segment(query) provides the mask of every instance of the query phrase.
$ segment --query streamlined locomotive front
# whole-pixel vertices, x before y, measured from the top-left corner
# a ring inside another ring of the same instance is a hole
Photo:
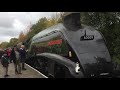
[[[95,29],[88,26],[83,25],[81,29],[75,31],[65,30],[66,36],[67,36],[67,40],[71,46],[74,50],[80,62],[81,67],[82,67],[84,74],[87,77],[96,76],[109,75],[112,71],[112,63],[110,55],[105,43],[105,41],[100,32],[96,30]]]
[[[109,52],[105,43],[105,41],[102,34],[98,31],[91,27],[90,26],[82,25],[80,21],[80,14],[78,13],[74,13],[67,15],[64,19],[64,23],[63,23],[66,28],[64,31],[66,38],[68,42],[73,49],[77,56],[79,60],[80,65],[83,71],[85,77],[97,76],[108,75],[112,72],[113,69],[112,64],[111,58]]]
[[[35,36],[33,37],[31,45],[31,52],[33,52],[31,56],[38,50],[38,54],[35,54],[38,56],[47,57],[49,61],[48,63],[51,65],[53,61],[63,66],[65,66],[61,68],[67,67],[71,75],[78,78],[88,77],[95,76],[100,76],[109,75],[113,70],[113,68],[111,58],[104,39],[102,34],[98,31],[93,28],[92,27],[81,24],[79,18],[80,18],[80,14],[78,13],[73,13],[66,16],[65,15],[64,21],[63,23],[56,25],[45,30],[39,33]],[[53,70],[56,68],[57,68],[54,73],[56,73],[60,67],[56,65],[52,70]],[[70,54],[68,57],[68,53],[70,52]],[[50,68],[49,66],[48,69]],[[59,51],[58,49],[59,47]]]

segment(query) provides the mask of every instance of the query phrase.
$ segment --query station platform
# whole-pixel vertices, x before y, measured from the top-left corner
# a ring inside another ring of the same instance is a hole
[[[14,65],[14,63],[11,63],[9,64],[8,73],[10,76],[6,78],[49,78],[45,76],[41,73],[27,64],[25,64],[25,66],[26,70],[22,70],[22,74],[15,74]],[[1,63],[0,64],[0,78],[5,78],[4,75],[3,67]]]

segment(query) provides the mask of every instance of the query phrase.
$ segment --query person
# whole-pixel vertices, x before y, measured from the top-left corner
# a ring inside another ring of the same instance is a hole
[[[13,61],[15,69],[15,73],[17,73],[17,70],[15,66],[16,66],[16,59],[15,55],[14,46],[11,51],[10,58],[11,61]]]
[[[0,61],[1,63],[1,58],[4,53],[4,52],[1,48],[0,51]]]
[[[25,46],[23,45],[21,45],[20,52],[20,60],[22,64],[22,70],[26,70],[25,66],[26,54]]]
[[[23,74],[21,72],[21,68],[20,57],[19,50],[16,46],[14,49],[15,51],[15,55],[16,61],[15,65],[16,73],[19,74]]]
[[[15,57],[14,47],[13,49],[12,47],[10,57],[10,62],[12,62],[13,61],[14,63]]]
[[[16,66],[17,66],[16,63],[16,56],[14,48],[16,47],[13,47],[10,55],[10,60],[13,61],[15,69],[15,74],[19,73],[18,72]]]
[[[11,51],[9,47],[7,50],[7,54],[10,64],[11,62],[11,61],[10,57]]]
[[[1,64],[3,65],[4,73],[5,74],[4,77],[8,77],[9,76],[8,73],[9,61],[7,54],[7,51],[5,49],[4,53],[1,58]]]

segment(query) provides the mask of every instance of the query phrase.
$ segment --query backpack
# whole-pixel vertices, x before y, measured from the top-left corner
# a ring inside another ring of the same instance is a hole
[[[9,64],[8,59],[6,57],[2,56],[1,62],[2,66],[4,64]]]

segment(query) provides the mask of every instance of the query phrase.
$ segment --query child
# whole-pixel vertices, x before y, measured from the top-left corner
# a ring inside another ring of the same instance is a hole
[[[8,75],[9,77],[8,72],[9,60],[7,56],[7,52],[5,50],[4,53],[1,58],[1,62],[5,71],[5,73],[4,77],[8,77]]]

